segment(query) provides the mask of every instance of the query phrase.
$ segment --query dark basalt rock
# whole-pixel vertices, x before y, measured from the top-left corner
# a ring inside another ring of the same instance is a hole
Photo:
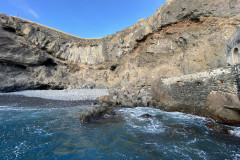
[[[115,115],[115,113],[113,109],[107,107],[103,107],[93,106],[88,108],[80,114],[80,122],[83,123],[91,122],[91,121],[103,118],[105,114],[106,115]]]
[[[143,118],[152,118],[153,116],[149,114],[144,114],[139,117]]]

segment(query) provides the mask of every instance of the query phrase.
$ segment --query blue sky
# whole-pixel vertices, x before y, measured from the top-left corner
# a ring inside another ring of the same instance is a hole
[[[16,16],[18,14],[19,17],[26,19],[49,26],[60,30],[80,37],[89,38],[103,37],[121,30],[136,23],[139,19],[148,17],[155,13],[155,12],[161,5],[165,3],[165,0],[0,0],[0,13],[4,13],[8,15],[12,15]]]

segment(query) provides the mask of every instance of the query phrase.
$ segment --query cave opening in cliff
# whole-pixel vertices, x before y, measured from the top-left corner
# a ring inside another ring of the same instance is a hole
[[[20,64],[16,64],[15,67],[20,68],[18,69],[26,70],[28,68],[25,66]]]
[[[43,84],[45,85],[41,85],[35,88],[38,90],[48,90],[52,87],[49,85],[47,85]]]
[[[59,86],[55,86],[54,84],[54,86],[47,84],[42,84],[35,88],[37,90],[63,90],[64,88],[65,87]]]
[[[55,63],[53,59],[49,58],[44,62],[43,63],[42,65],[44,65],[48,67],[52,67],[50,66],[54,67],[57,66],[57,65],[56,61]]]
[[[118,65],[112,65],[110,68],[111,71],[115,71],[117,69]]]
[[[16,29],[12,27],[5,26],[4,28],[3,26],[3,29],[9,32],[16,33]]]
[[[233,64],[239,64],[240,62],[240,55],[239,50],[236,46],[233,50],[232,55],[232,60]]]

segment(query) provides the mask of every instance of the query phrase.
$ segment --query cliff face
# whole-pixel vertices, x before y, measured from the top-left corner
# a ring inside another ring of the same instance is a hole
[[[179,76],[207,70],[227,65],[227,46],[232,36],[240,26],[240,1],[236,0],[218,0],[214,1],[206,0],[168,0],[162,7],[158,9],[154,15],[113,35],[102,38],[90,39],[85,39],[73,36],[36,23],[19,18],[4,15],[0,15],[0,91],[9,91],[27,89],[58,89],[71,87],[76,88],[83,88],[94,87],[101,88],[122,87],[126,86],[150,88],[157,77],[168,77]]]

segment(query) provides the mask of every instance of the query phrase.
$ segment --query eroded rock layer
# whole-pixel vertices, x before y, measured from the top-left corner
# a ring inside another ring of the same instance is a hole
[[[20,18],[8,16],[1,14],[0,19],[0,87],[0,91],[10,91],[28,89],[59,89],[72,87],[73,88],[90,88],[94,87],[101,88],[120,88],[128,86],[139,88],[150,88],[157,77],[169,77],[180,76],[225,66],[227,62],[226,54],[228,41],[240,26],[240,19],[239,15],[240,3],[238,0],[219,0],[215,1],[205,0],[168,0],[163,6],[158,9],[154,15],[131,26],[115,34],[103,38],[89,39],[85,39],[69,35],[60,31],[29,21]]]

